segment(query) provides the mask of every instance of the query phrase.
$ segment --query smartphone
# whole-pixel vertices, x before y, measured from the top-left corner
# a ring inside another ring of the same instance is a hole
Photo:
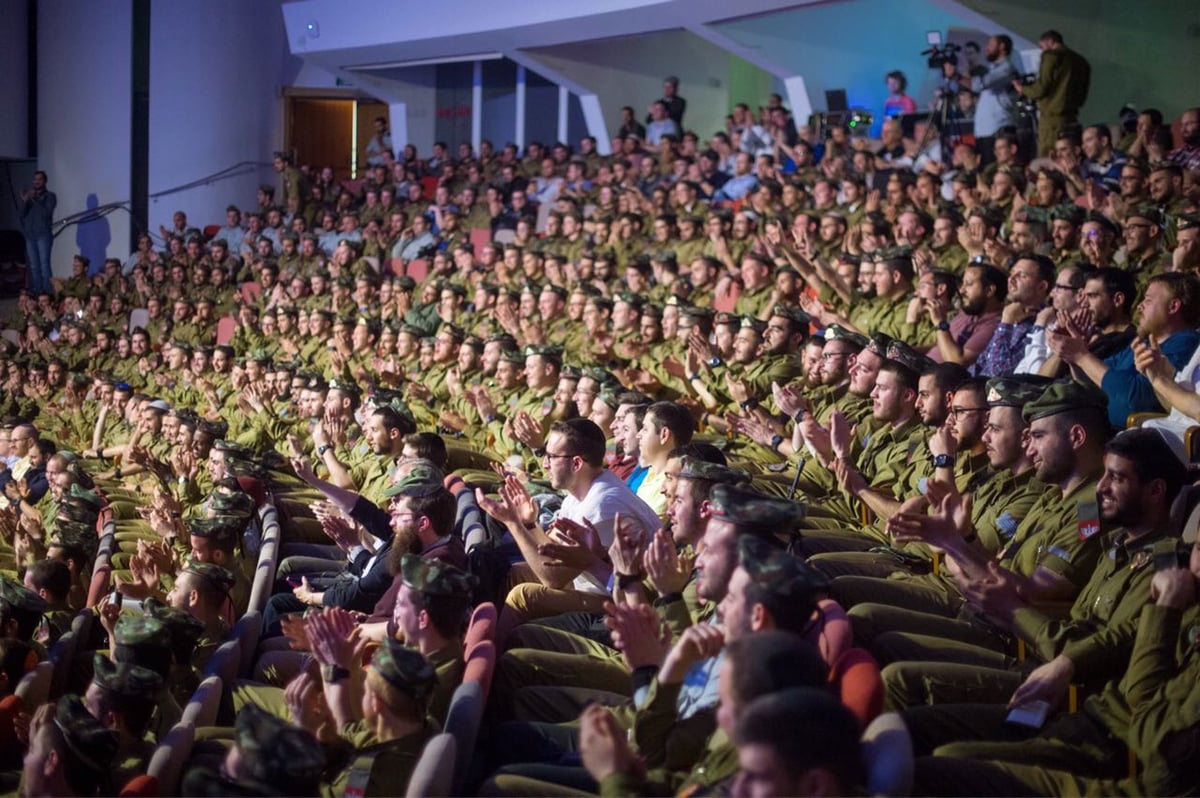
[[[300,587],[303,583],[302,577],[296,576],[289,576],[285,578],[289,585],[294,588]]]
[[[1030,728],[1039,729],[1044,725],[1050,709],[1050,704],[1042,699],[1023,704],[1011,710],[1006,718],[1007,722],[1025,726]]]
[[[124,600],[124,595],[118,591],[114,592],[114,602],[113,602],[118,609],[122,608]]]

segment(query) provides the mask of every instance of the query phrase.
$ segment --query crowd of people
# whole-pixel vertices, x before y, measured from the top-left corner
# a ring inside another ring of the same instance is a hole
[[[882,776],[861,735],[882,709],[900,714],[916,757],[913,795],[1177,794],[1199,789],[1197,634],[1200,598],[1189,429],[1200,416],[1200,107],[1183,112],[1175,140],[1162,112],[1141,109],[1131,130],[1044,113],[1039,153],[1005,124],[947,145],[887,118],[878,142],[835,128],[822,140],[774,95],[757,113],[738,103],[723,129],[703,137],[689,129],[679,80],[670,77],[644,117],[628,106],[608,157],[590,136],[577,143],[393,149],[380,119],[366,176],[355,182],[276,154],[278,182],[201,230],[180,211],[125,259],[74,259],[73,273],[22,293],[0,351],[0,756],[8,784],[28,795],[113,795],[142,773],[250,604],[266,505],[277,511],[283,542],[249,679],[226,685],[219,728],[195,743],[183,794],[398,795],[447,714],[469,658],[466,620],[477,605],[494,603],[496,657],[484,680],[488,712],[463,790],[487,795],[856,794]],[[15,689],[54,652],[80,613],[96,618],[52,705],[23,706]],[[1080,71],[1051,55],[1030,95],[1078,100]],[[111,583],[94,584],[101,531],[110,536]],[[975,76],[961,81],[960,110],[970,114]],[[858,663],[874,675],[860,684],[844,676]]]

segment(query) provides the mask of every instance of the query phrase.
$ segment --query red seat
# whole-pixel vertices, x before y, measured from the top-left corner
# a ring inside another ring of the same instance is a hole
[[[255,304],[262,292],[261,286],[258,282],[252,281],[248,281],[240,285],[240,292],[244,301],[248,304]]]
[[[126,783],[118,794],[123,798],[127,797],[134,798],[157,798],[160,794],[159,780],[155,777],[147,774],[139,774]]]
[[[111,571],[111,566],[105,566],[96,569],[93,573],[87,596],[87,605],[89,608],[95,606],[103,596],[107,594],[109,590],[109,579]]]
[[[437,187],[440,181],[436,176],[426,176],[419,179],[422,187],[422,196],[426,201],[430,201],[434,200]]]
[[[219,319],[217,327],[217,344],[220,345],[228,344],[235,334],[237,326],[237,320],[229,316]]]
[[[236,477],[240,487],[255,500],[255,506],[262,506],[266,500],[266,491],[262,480],[252,477]]]
[[[389,259],[389,267],[392,274],[398,277],[403,276],[406,274],[405,264],[402,258],[394,257]]]
[[[424,281],[428,274],[429,270],[429,264],[427,260],[423,259],[414,259],[408,262],[406,272],[408,276],[418,283]]]
[[[477,256],[483,247],[492,241],[492,234],[490,229],[472,229],[469,234],[471,243]]]
[[[219,232],[221,228],[220,225],[214,224],[204,226],[203,232],[205,239],[211,241]]]
[[[466,651],[463,682],[479,682],[484,694],[485,702],[490,689],[490,685],[494,671],[496,659],[496,651],[495,644],[489,640],[482,640]]]
[[[471,650],[476,644],[485,640],[494,642],[495,628],[498,614],[495,605],[490,602],[486,602],[476,607],[469,622],[464,640],[464,649]]]
[[[853,631],[845,611],[837,602],[831,599],[823,599],[818,604],[818,621],[810,626],[804,636],[807,641],[816,646],[825,662],[832,668],[839,659],[853,644]]]
[[[846,707],[854,714],[863,730],[882,712],[884,698],[884,688],[878,664],[869,652],[861,648],[851,648],[845,652],[830,669],[830,682]]]

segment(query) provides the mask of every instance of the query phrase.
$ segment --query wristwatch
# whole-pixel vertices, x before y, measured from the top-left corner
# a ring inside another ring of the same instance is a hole
[[[334,664],[323,664],[320,669],[322,680],[326,683],[333,684],[342,681],[350,676],[350,672],[347,668]]]
[[[950,332],[950,325],[947,320],[943,320],[936,325],[936,329],[939,331]]]
[[[934,468],[951,468],[954,464],[954,456],[947,454],[938,454],[931,457]]]

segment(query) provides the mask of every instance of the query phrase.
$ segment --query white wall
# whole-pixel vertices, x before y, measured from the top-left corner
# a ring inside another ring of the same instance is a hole
[[[0,17],[0,74],[3,78],[0,82],[0,108],[4,109],[0,116],[0,158],[19,158],[28,156],[27,126],[28,122],[28,72],[27,21],[26,4],[21,0],[12,0],[4,5],[4,12]]]
[[[286,51],[281,14],[276,0],[194,0],[190,2],[153,3],[151,10],[149,205],[150,227],[168,224],[174,210],[184,210],[193,226],[224,223],[226,205],[253,206],[257,186],[263,182],[279,183],[269,161],[283,142],[281,84],[295,78],[301,64]],[[243,167],[236,176],[161,197],[154,196],[221,172],[241,162],[259,163],[258,167]]]
[[[131,68],[132,13],[130,0],[62,0],[39,6],[38,134],[39,166],[48,173],[50,189],[57,193],[59,218],[86,210],[90,194],[97,203],[127,202],[130,196]],[[56,239],[52,260],[55,274],[69,274],[72,256],[79,250],[79,234],[89,235],[96,244],[84,250],[127,257],[130,224],[128,214],[119,211],[86,228],[69,228]]]
[[[731,106],[729,96],[730,54],[688,31],[677,30],[616,39],[576,43],[527,51],[529,55],[598,94],[610,137],[620,125],[620,108],[626,104],[633,107],[639,119],[643,119],[648,105],[662,96],[662,79],[672,74],[681,78],[679,93],[688,101],[683,127],[697,132],[703,140],[724,127],[724,118]]]

